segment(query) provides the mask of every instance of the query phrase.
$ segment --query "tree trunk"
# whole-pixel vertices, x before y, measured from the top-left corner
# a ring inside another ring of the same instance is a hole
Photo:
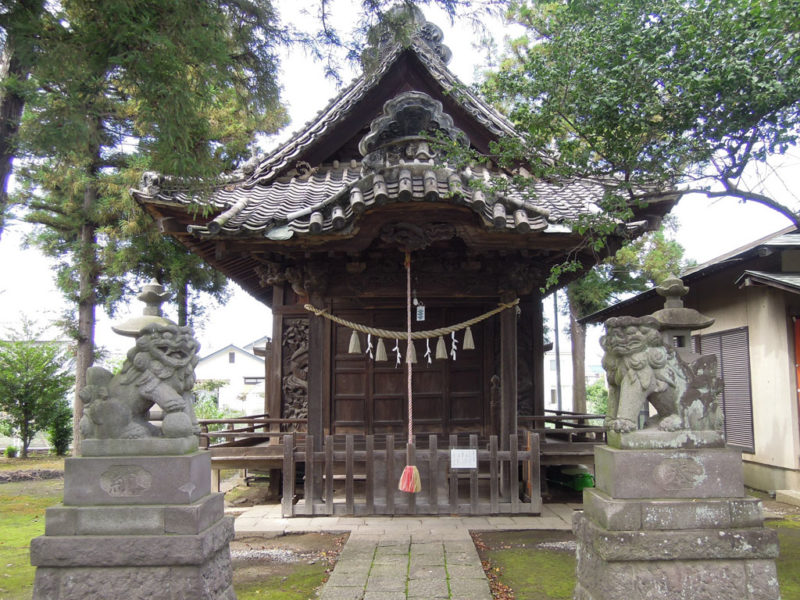
[[[83,412],[83,402],[79,396],[86,384],[86,370],[94,363],[96,306],[96,289],[98,281],[98,263],[96,251],[96,227],[90,217],[91,211],[97,199],[97,190],[93,181],[85,188],[83,205],[84,223],[81,228],[80,246],[78,260],[79,277],[78,336],[76,356],[75,400],[74,409],[73,438],[74,455],[79,455],[81,443],[80,422]]]
[[[22,442],[22,446],[20,454],[21,458],[26,459],[28,458],[28,450],[30,442],[29,435],[29,429],[28,425],[30,421],[28,416],[24,415],[20,429],[20,438]]]
[[[31,69],[33,29],[32,23],[40,19],[44,9],[44,0],[22,0],[17,2],[14,9],[7,14],[5,21],[8,25],[3,46],[0,50],[0,82],[8,82],[14,80],[21,82],[28,78]],[[24,106],[24,98],[3,85],[0,85],[0,237],[2,237],[6,212],[8,204],[8,185],[12,170],[12,162],[15,152],[15,138],[19,127]],[[20,55],[26,55],[29,60],[22,62]],[[27,30],[28,34],[19,34],[18,29]]]
[[[585,356],[586,332],[585,325],[578,322],[579,315],[577,308],[568,293],[570,324],[572,359],[573,407],[573,411],[579,413],[586,413]]]
[[[178,315],[178,326],[186,326],[188,323],[188,285],[186,281],[176,283],[176,289],[177,289],[175,301],[177,305]]]

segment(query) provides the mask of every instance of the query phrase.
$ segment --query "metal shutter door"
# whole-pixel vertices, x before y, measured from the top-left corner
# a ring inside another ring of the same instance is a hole
[[[718,333],[700,336],[699,350],[704,354],[714,354],[718,361],[718,374],[723,378],[723,408],[725,419],[725,435],[728,445],[740,447],[747,452],[754,452],[754,442],[751,392],[748,329],[745,327]]]

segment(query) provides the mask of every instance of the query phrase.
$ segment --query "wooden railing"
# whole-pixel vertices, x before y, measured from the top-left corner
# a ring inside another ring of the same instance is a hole
[[[539,436],[530,432],[524,436],[510,435],[508,450],[500,450],[498,436],[491,436],[486,447],[478,448],[478,435],[470,435],[467,443],[459,445],[458,435],[449,436],[449,448],[440,449],[438,435],[427,435],[427,447],[417,447],[417,435],[408,447],[402,444],[397,448],[393,434],[360,436],[348,435],[326,436],[321,450],[315,452],[313,436],[307,435],[301,444],[291,434],[283,437],[283,493],[282,512],[285,517],[300,515],[445,514],[484,514],[521,513],[538,514],[541,510],[539,448]],[[422,492],[415,494],[398,491],[398,482],[408,455],[421,472]],[[458,469],[450,467],[450,448],[475,449],[478,468]],[[295,475],[299,464],[304,469],[303,502],[295,504]],[[520,498],[520,472],[531,493],[527,498]],[[344,481],[344,491],[333,488],[336,478]],[[364,487],[356,495],[356,482]]]
[[[201,447],[207,449],[212,447],[212,438],[224,439],[224,443],[239,441],[265,442],[279,443],[280,439],[290,428],[295,430],[299,425],[307,426],[307,419],[283,419],[269,418],[267,414],[241,417],[217,419],[197,419],[201,429],[200,435]],[[209,430],[209,425],[225,425],[226,429],[216,430]],[[235,427],[242,424],[242,427]]]
[[[546,411],[552,413],[541,416],[518,416],[519,430],[539,434],[541,442],[541,464],[546,465],[581,465],[594,466],[594,446],[606,443],[606,432],[601,423],[605,416],[597,414],[574,413],[566,411]]]
[[[544,438],[550,437],[557,440],[570,442],[591,441],[601,443],[605,441],[605,428],[601,425],[605,415],[585,413],[576,413],[565,411],[545,411],[552,413],[541,416],[519,416],[518,421],[520,428],[539,434]],[[543,439],[541,443],[547,443],[548,439]]]

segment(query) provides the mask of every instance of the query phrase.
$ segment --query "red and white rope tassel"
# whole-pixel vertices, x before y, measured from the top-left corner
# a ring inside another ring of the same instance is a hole
[[[407,277],[407,350],[406,356],[408,399],[408,429],[407,452],[407,464],[402,473],[398,487],[400,491],[415,493],[421,491],[421,481],[418,468],[411,464],[411,449],[413,441],[413,413],[412,390],[412,374],[411,349],[412,345],[411,334],[411,305],[412,301],[411,292],[411,263],[410,252],[406,251],[405,256],[405,265]]]

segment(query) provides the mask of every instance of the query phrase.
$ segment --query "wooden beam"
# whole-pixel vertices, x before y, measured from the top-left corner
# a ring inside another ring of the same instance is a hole
[[[189,236],[190,234],[187,229],[187,226],[174,217],[163,217],[157,220],[158,229],[160,233],[175,236]]]
[[[538,290],[533,292],[533,309],[531,317],[533,320],[533,342],[532,373],[531,373],[533,385],[533,415],[544,415],[544,408],[545,404],[544,395],[544,331],[542,301],[541,295]]]
[[[516,309],[513,308],[500,313],[501,327],[501,338],[500,342],[501,352],[501,405],[500,414],[501,448],[507,451],[509,435],[517,433],[517,396],[518,392],[517,377],[517,322]],[[506,298],[500,298],[505,302],[511,301]]]
[[[279,311],[273,311],[273,338],[270,355],[268,359],[268,370],[266,382],[267,388],[266,411],[272,418],[282,418],[282,385],[283,375],[282,371],[283,357],[283,314]],[[273,285],[273,307],[280,307],[283,302],[283,284]]]
[[[311,314],[309,318],[308,391],[308,434],[314,438],[314,451],[321,451],[324,434],[324,398],[325,351],[325,319]],[[325,306],[323,298],[317,293],[312,293],[310,300],[313,305],[319,307]],[[316,492],[321,492],[322,478],[315,473],[312,489]],[[313,503],[317,498],[308,498],[304,501]]]

